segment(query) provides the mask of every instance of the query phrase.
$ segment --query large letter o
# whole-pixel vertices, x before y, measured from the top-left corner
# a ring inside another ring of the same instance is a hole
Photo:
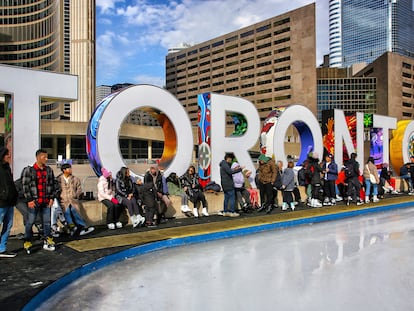
[[[88,156],[93,158],[96,167],[92,167],[99,176],[100,174],[100,168],[104,167],[114,172],[118,171],[122,166],[126,166],[122,158],[119,148],[119,133],[122,124],[127,115],[136,109],[143,107],[152,107],[163,112],[173,125],[176,137],[176,152],[170,165],[165,171],[166,177],[172,172],[176,172],[178,176],[184,174],[192,160],[193,135],[190,121],[183,107],[173,95],[161,88],[150,85],[137,85],[125,89],[116,94],[107,101],[102,102],[104,108],[97,107],[91,121],[95,120],[95,125],[89,125],[88,130],[88,136],[90,136],[90,129],[96,127],[94,133],[96,136],[96,146],[90,146],[90,141],[88,141]],[[164,130],[165,141],[169,140],[168,134]],[[96,148],[96,154],[92,155],[89,151]],[[94,120],[95,113],[99,112]]]

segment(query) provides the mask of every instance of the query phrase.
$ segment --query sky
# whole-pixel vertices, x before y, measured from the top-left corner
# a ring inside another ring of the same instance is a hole
[[[165,58],[169,48],[180,46],[182,43],[197,44],[275,16],[277,16],[311,3],[316,2],[316,35],[317,57],[315,61],[315,66],[322,64],[323,56],[329,52],[328,10],[329,4],[328,0],[186,0],[167,1],[157,0],[96,0],[96,62],[97,68],[96,85],[112,85],[118,83],[149,84],[156,85],[161,87],[165,85]]]

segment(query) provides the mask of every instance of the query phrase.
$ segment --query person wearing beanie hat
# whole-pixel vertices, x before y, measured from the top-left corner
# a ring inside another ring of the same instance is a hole
[[[81,236],[91,233],[96,228],[87,226],[85,221],[82,217],[80,212],[81,206],[80,200],[83,196],[83,192],[81,187],[81,183],[80,179],[72,174],[72,166],[68,163],[63,163],[61,167],[62,174],[56,177],[57,182],[60,187],[60,202],[63,209],[65,218],[69,228],[71,235],[78,234]]]
[[[108,229],[112,230],[116,228],[122,228],[123,224],[119,220],[123,210],[123,208],[115,197],[115,186],[113,181],[111,172],[104,168],[101,169],[102,175],[99,177],[97,186],[98,190],[98,201],[105,205],[107,208],[107,216],[106,221]]]
[[[18,194],[13,178],[10,166],[11,157],[7,148],[1,146],[0,151],[0,189],[2,189],[0,196],[0,223],[2,226],[0,241],[0,257],[12,258],[16,256],[16,253],[8,252],[7,249],[7,244],[11,229],[13,225],[14,210],[14,206],[17,202]]]
[[[103,167],[101,170],[102,174],[105,178],[109,178],[109,176],[112,176],[112,172]]]
[[[259,157],[259,165],[256,173],[258,181],[258,186],[260,193],[260,198],[261,206],[258,210],[259,212],[265,210],[270,213],[273,207],[274,201],[275,196],[274,195],[273,185],[276,179],[278,172],[275,161],[267,156],[263,155],[263,157]]]

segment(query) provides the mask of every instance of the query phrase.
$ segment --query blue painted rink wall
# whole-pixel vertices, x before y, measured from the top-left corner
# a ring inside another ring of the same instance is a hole
[[[255,226],[205,234],[165,240],[138,246],[107,256],[78,268],[52,283],[41,291],[26,304],[22,310],[27,311],[31,311],[39,307],[44,302],[59,291],[74,281],[100,269],[129,258],[168,248],[193,244],[240,236],[272,230],[285,228],[307,224],[317,223],[341,219],[373,213],[383,212],[398,209],[412,207],[414,206],[414,202],[405,202],[396,204],[380,206],[351,211],[340,212],[332,214],[305,218]]]

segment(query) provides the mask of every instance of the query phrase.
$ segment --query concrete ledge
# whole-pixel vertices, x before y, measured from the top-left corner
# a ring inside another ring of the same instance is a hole
[[[91,201],[83,201],[82,206],[81,213],[88,225],[94,226],[106,224],[106,207],[96,200]],[[210,193],[206,192],[205,194],[209,205],[209,214],[213,215],[216,214],[223,209],[223,204],[224,196],[223,192],[215,193]],[[173,207],[168,209],[166,215],[168,217],[183,218],[187,217],[181,212],[181,197],[177,196],[170,196]],[[15,208],[14,217],[14,224],[11,233],[13,235],[20,233],[24,233],[24,229],[22,216],[19,211]],[[407,190],[407,186],[404,182],[400,183],[400,180],[397,176],[395,186],[396,189],[402,192]],[[299,187],[302,198],[307,198],[304,187]],[[126,212],[123,218],[124,222],[129,222],[129,218]],[[278,195],[278,202],[282,202],[282,198],[279,190]],[[193,208],[193,205],[190,201],[190,208]]]

